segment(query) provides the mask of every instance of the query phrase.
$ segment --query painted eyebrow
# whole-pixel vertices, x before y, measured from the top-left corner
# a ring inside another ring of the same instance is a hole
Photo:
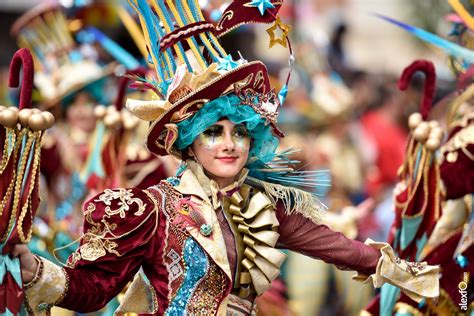
[[[224,127],[220,125],[215,124],[213,125],[212,125],[207,128],[206,128],[204,132],[209,131],[222,131]]]
[[[243,131],[248,132],[247,127],[243,124],[238,124],[240,125],[235,125],[233,129],[233,131]]]

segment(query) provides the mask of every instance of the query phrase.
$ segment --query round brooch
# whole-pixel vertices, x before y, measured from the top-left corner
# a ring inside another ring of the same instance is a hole
[[[207,224],[202,224],[200,228],[200,232],[202,235],[207,237],[211,235],[212,231],[212,229],[211,225]]]

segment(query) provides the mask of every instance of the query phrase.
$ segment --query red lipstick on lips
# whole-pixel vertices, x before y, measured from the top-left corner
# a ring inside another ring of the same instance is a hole
[[[230,157],[218,157],[217,159],[223,162],[228,163],[232,163],[236,161],[237,159],[237,157],[233,157],[229,156]]]

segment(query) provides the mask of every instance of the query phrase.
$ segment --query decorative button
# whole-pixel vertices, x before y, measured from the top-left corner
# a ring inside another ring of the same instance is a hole
[[[45,311],[49,309],[50,308],[50,304],[49,304],[45,302],[41,302],[43,303],[39,303],[37,306],[37,310],[40,311]]]
[[[207,237],[211,235],[212,231],[212,229],[211,225],[207,224],[202,224],[200,228],[200,232],[202,235]]]
[[[173,186],[178,186],[180,183],[180,179],[177,177],[169,177],[165,180]]]

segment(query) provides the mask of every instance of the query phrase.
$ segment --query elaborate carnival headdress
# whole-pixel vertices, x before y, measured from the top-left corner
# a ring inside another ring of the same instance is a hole
[[[236,61],[219,45],[218,38],[242,24],[275,22],[274,27],[279,27],[287,33],[288,29],[276,15],[283,1],[262,0],[249,2],[240,0],[232,2],[225,11],[217,24],[207,21],[204,17],[196,0],[186,1],[158,0],[154,1],[138,0],[129,0],[130,5],[136,10],[139,15],[150,58],[157,75],[156,81],[150,82],[157,96],[157,100],[151,101],[128,100],[127,107],[139,117],[152,122],[148,136],[147,145],[150,151],[158,155],[165,155],[171,153],[177,137],[177,124],[191,117],[206,103],[229,93],[235,93],[241,100],[240,104],[250,106],[270,124],[277,135],[281,135],[275,125],[279,106],[286,92],[286,85],[278,98],[271,88],[266,66],[260,61],[248,62],[242,58]],[[285,45],[287,39],[280,39]]]
[[[84,88],[92,86],[101,79],[113,73],[117,64],[113,62],[108,64],[101,60],[98,53],[92,44],[97,42],[115,59],[129,69],[133,69],[139,66],[138,62],[128,53],[98,30],[92,27],[81,29],[75,38],[72,34],[70,24],[67,20],[62,8],[59,4],[49,3],[40,5],[27,12],[16,21],[11,30],[12,35],[17,38],[19,46],[30,50],[34,58],[36,72],[34,80],[42,98],[42,105],[47,108],[56,105],[66,97]],[[96,97],[101,94],[97,93]]]

